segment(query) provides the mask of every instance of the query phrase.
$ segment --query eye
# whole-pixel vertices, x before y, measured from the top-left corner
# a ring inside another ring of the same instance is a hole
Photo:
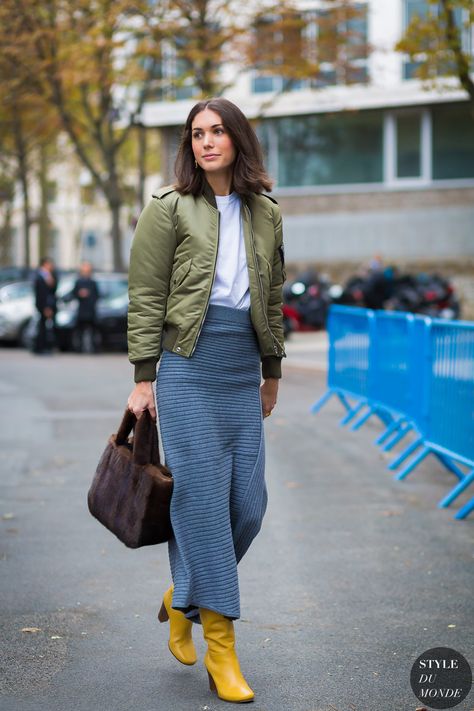
[[[222,128],[217,128],[216,130],[215,128],[215,133],[219,134],[223,134],[224,133],[224,129]]]
[[[192,136],[195,140],[196,139],[200,137],[201,137],[202,133],[199,131],[197,131],[192,134]]]

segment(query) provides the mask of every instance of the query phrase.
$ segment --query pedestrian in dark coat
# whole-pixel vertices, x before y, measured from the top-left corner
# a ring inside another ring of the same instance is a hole
[[[37,354],[51,353],[54,345],[54,322],[57,308],[56,299],[57,277],[54,270],[54,263],[52,259],[46,257],[41,259],[34,284],[35,298],[35,304],[39,314],[39,322],[33,351]]]
[[[74,286],[73,295],[78,301],[78,306],[77,327],[79,339],[79,349],[81,352],[96,351],[97,332],[96,325],[96,307],[99,296],[99,292],[97,284],[92,275],[92,265],[86,261],[80,265],[79,274]]]

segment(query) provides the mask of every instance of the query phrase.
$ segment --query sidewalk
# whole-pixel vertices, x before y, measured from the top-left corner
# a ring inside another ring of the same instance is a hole
[[[285,369],[289,368],[292,370],[312,372],[326,372],[327,368],[328,339],[326,331],[315,331],[313,332],[300,332],[292,333],[285,343],[285,349],[288,357],[282,361]]]

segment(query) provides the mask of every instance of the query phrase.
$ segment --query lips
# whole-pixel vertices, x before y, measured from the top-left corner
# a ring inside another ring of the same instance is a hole
[[[207,154],[202,157],[205,159],[207,159],[219,157],[219,154]]]

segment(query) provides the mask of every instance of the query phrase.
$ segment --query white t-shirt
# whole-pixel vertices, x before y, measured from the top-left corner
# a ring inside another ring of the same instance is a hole
[[[210,297],[210,303],[242,309],[249,309],[250,305],[249,279],[248,275],[246,254],[241,216],[241,201],[238,193],[234,192],[226,196],[215,196],[220,216],[219,242],[215,277]]]

